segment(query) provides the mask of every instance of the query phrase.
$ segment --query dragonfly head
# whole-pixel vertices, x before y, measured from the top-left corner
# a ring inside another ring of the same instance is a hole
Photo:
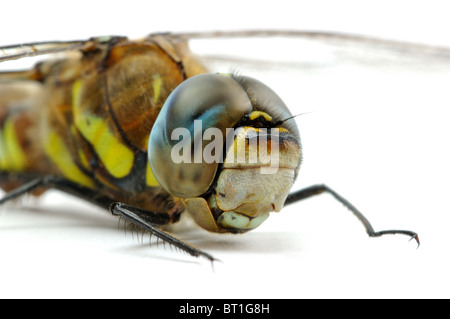
[[[300,139],[297,126],[285,104],[272,90],[262,83],[250,77],[218,74],[205,74],[193,77],[185,81],[171,93],[156,120],[150,135],[148,151],[149,163],[156,178],[164,189],[183,200],[188,210],[198,224],[209,231],[238,233],[254,229],[264,221],[272,211],[280,211],[297,176],[301,161]]]

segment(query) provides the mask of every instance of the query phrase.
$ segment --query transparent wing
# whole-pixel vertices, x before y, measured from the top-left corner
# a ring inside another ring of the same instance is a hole
[[[450,60],[450,47],[444,47],[363,36],[328,32],[286,31],[262,31],[242,31],[185,33],[172,36],[185,40],[189,40],[196,53],[200,54],[206,63],[219,64],[256,66],[260,69],[265,68],[271,69],[276,68],[321,68],[334,67],[339,64],[359,64],[365,67],[397,67],[420,68],[422,64],[431,63],[427,66],[447,65]]]
[[[173,34],[164,34],[180,41],[188,41],[195,44],[196,51],[202,55],[202,60],[211,65],[219,64],[236,65],[257,65],[271,68],[288,67],[298,68],[316,66],[325,66],[347,60],[353,60],[352,63],[398,63],[402,64],[424,60],[434,59],[434,63],[450,59],[450,48],[382,39],[364,36],[326,32],[277,30],[250,30],[252,31],[196,32]],[[95,41],[107,41],[113,37],[108,36],[86,40],[37,42],[0,47],[0,62],[14,60],[26,57],[30,57],[79,49]],[[282,47],[279,41],[284,41]]]
[[[371,106],[380,105],[384,96],[390,96],[392,101],[408,94],[411,98],[420,93],[436,99],[440,96],[442,101],[448,100],[445,88],[450,80],[450,48],[346,34],[319,32],[289,31],[239,31],[235,32],[188,33],[174,36],[189,40],[191,49],[212,71],[223,72],[236,72],[256,77],[271,86],[290,106],[301,105],[303,109],[298,112],[334,107],[339,103],[339,109],[365,104]]]
[[[21,44],[8,46],[0,47],[0,62],[14,60],[26,57],[30,57],[48,54],[61,52],[68,51],[81,48],[85,45],[86,41],[71,41],[63,42],[54,41],[52,42],[41,42]]]
[[[342,51],[353,50],[353,55],[362,50],[371,51],[372,53],[385,55],[388,50],[390,54],[413,55],[411,56],[424,55],[441,56],[450,57],[450,48],[432,46],[420,44],[389,40],[357,35],[328,32],[300,31],[278,30],[254,30],[252,31],[235,31],[197,32],[173,34],[167,34],[175,39],[179,39],[184,41],[201,40],[216,40],[237,39],[245,40],[275,38],[289,38],[294,40],[309,41],[317,43],[321,43]],[[0,48],[0,62],[35,56],[61,52],[77,49],[83,47],[88,42],[94,39],[87,40],[37,42],[4,46]],[[96,41],[106,41],[112,37],[108,36],[103,38],[95,38]],[[211,58],[225,59],[221,55]]]
[[[365,104],[373,105],[386,101],[379,101],[386,93],[396,87],[396,94],[390,94],[391,99],[408,94],[413,98],[420,86],[420,92],[426,92],[430,98],[440,97],[443,102],[447,97],[444,91],[450,72],[450,52],[449,48],[348,34],[328,32],[300,31],[257,30],[251,31],[199,32],[171,34],[164,34],[182,42],[187,41],[194,54],[213,72],[236,72],[256,77],[271,86],[293,109],[295,105],[303,106],[299,113],[330,107],[340,102],[339,109],[358,105],[361,101],[350,102],[358,97],[365,100]],[[53,42],[33,43],[0,48],[0,62],[27,57],[79,49],[99,41],[108,41],[112,37],[103,37],[81,41]],[[333,97],[333,102],[326,98]]]

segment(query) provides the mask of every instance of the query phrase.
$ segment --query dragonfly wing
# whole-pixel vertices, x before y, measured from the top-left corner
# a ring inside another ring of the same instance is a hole
[[[69,51],[81,48],[86,44],[86,41],[70,41],[64,42],[41,42],[22,44],[0,47],[0,62],[14,60],[26,57],[30,57],[54,53]]]
[[[403,90],[407,90],[408,83],[433,93],[444,96],[443,84],[450,80],[450,48],[336,33],[290,31],[282,32],[278,31],[249,32],[199,33],[187,34],[191,49],[212,72],[236,72],[255,77],[266,83],[283,98],[288,105],[302,105],[303,109],[299,113],[318,109],[339,103],[341,107],[349,106],[353,103],[345,103],[357,95],[372,97],[374,92],[391,92],[393,87],[397,85],[399,94],[404,94]],[[321,103],[326,98],[335,95],[334,103]],[[308,101],[302,104],[303,99]]]
[[[432,65],[442,64],[446,65],[450,64],[450,47],[437,46],[347,34],[319,32],[287,31],[243,31],[241,32],[211,32],[189,33],[178,35],[182,40],[188,38],[195,52],[201,55],[203,60],[210,64],[222,64],[229,65],[237,64],[262,67],[277,68],[282,67],[293,68],[332,67],[342,63],[351,64],[363,64],[367,67],[376,66],[417,67],[426,62],[432,62]]]

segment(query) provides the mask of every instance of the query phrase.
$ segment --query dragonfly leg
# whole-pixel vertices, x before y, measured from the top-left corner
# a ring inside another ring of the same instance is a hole
[[[56,176],[48,176],[31,178],[25,174],[22,176],[18,176],[18,180],[24,180],[24,183],[20,186],[6,193],[0,200],[0,205],[40,188],[55,188],[81,198],[105,208],[113,201],[107,197],[98,195],[95,191],[68,180],[62,177]]]
[[[314,185],[298,191],[291,193],[287,198],[284,205],[288,205],[310,197],[324,193],[331,194],[335,199],[341,203],[346,207],[358,218],[365,228],[367,233],[371,237],[379,237],[388,234],[400,234],[409,236],[417,241],[418,247],[420,244],[418,234],[412,231],[406,230],[389,230],[375,231],[367,218],[354,206],[347,200],[333,190],[327,186],[322,184],[320,185]]]
[[[158,213],[121,203],[113,203],[113,200],[105,196],[99,196],[95,191],[58,176],[31,177],[25,174],[16,179],[25,181],[22,185],[6,193],[4,197],[0,198],[0,205],[40,188],[54,188],[79,197],[97,205],[103,208],[109,207],[113,215],[120,216],[129,222],[147,231],[168,243],[196,257],[201,256],[205,257],[212,262],[218,260],[189,243],[185,242],[171,234],[158,228],[160,226],[168,224],[174,221],[180,215],[174,214],[171,218],[169,214]]]
[[[170,221],[164,222],[162,220],[159,222],[153,217],[160,214],[140,208],[139,207],[131,206],[124,203],[115,202],[110,205],[110,210],[113,215],[122,217],[127,221],[156,236],[166,242],[196,257],[203,256],[212,262],[218,260],[210,255],[202,251],[195,246],[178,238],[156,226],[166,224]]]
[[[3,204],[9,201],[11,201],[23,195],[33,191],[42,186],[43,186],[42,179],[38,178],[38,179],[33,180],[26,183],[10,191],[3,196],[0,200],[0,204]]]
[[[39,177],[32,179],[7,193],[4,197],[0,199],[0,205],[8,201],[13,200],[25,194],[33,191],[39,188],[54,188],[83,199],[106,209],[115,201],[108,197],[99,195],[97,192],[61,177],[57,176],[45,176],[43,177]],[[179,214],[172,214],[172,218],[168,213],[158,213],[150,211],[145,211],[141,209],[143,213],[143,218],[149,223],[160,226],[175,222],[179,218]],[[122,204],[123,207],[130,209],[135,208],[126,204]],[[24,181],[27,176],[21,176]]]

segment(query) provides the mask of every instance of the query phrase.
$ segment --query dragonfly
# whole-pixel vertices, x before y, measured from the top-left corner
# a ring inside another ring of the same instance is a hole
[[[39,195],[49,189],[56,189],[73,195],[108,210],[112,214],[193,256],[216,260],[212,255],[167,231],[166,226],[177,223],[183,214],[189,214],[200,227],[214,233],[244,233],[258,227],[273,212],[308,198],[326,193],[332,196],[358,218],[370,237],[399,234],[408,236],[420,245],[419,237],[415,231],[394,229],[375,231],[368,219],[350,202],[327,185],[319,184],[295,191],[291,190],[299,172],[303,155],[296,118],[278,94],[258,79],[235,73],[215,73],[204,65],[208,58],[200,59],[188,47],[193,40],[211,39],[284,37],[312,41],[332,46],[336,50],[357,50],[368,47],[383,52],[386,48],[401,55],[406,51],[422,54],[448,57],[449,51],[443,48],[344,34],[320,32],[255,30],[245,31],[174,33],[156,33],[135,41],[121,36],[95,37],[87,40],[42,42],[0,47],[0,62],[45,55],[51,56],[28,69],[0,72],[0,186],[5,192],[0,204],[15,200],[25,194]],[[244,156],[238,159],[241,147]],[[233,60],[223,56],[216,59]]]

